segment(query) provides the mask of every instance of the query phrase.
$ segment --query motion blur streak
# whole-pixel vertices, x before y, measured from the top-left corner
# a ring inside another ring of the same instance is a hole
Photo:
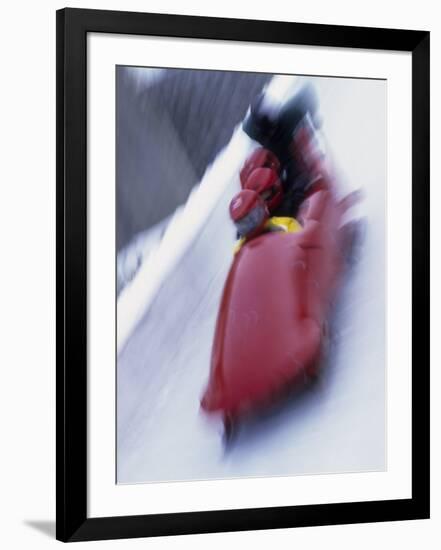
[[[226,454],[220,435],[220,425],[200,414],[199,401],[208,377],[212,340],[221,291],[230,265],[235,238],[234,229],[228,217],[228,203],[239,188],[238,172],[253,144],[238,128],[226,147],[217,150],[214,161],[177,211],[165,212],[163,218],[171,215],[170,222],[158,232],[155,218],[150,225],[157,235],[147,247],[146,258],[128,281],[118,300],[117,445],[117,479],[119,483],[221,478],[376,470],[385,469],[385,280],[384,209],[386,178],[385,82],[344,79],[314,78],[313,83],[319,96],[326,146],[338,168],[342,194],[360,187],[364,188],[363,214],[367,220],[367,230],[360,261],[349,274],[333,320],[327,366],[319,384],[296,399],[262,417],[259,422],[244,426],[235,445]],[[289,77],[276,77],[271,84],[275,96],[286,97],[304,79]],[[126,252],[137,239],[135,231],[120,249]],[[151,171],[143,174],[144,179],[157,175]],[[149,227],[143,229],[146,244]],[[180,178],[179,168],[175,168],[175,178]],[[197,117],[196,104],[191,111]]]

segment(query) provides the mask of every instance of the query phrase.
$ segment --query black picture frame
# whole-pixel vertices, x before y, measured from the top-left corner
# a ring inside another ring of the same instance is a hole
[[[57,207],[57,310],[56,314],[57,368],[57,412],[56,538],[62,541],[76,541],[310,526],[429,518],[429,159],[429,32],[309,24],[77,9],[64,9],[57,12],[56,151]],[[412,399],[412,497],[408,499],[196,512],[96,518],[87,518],[87,186],[87,146],[86,39],[89,32],[243,41],[412,52]]]

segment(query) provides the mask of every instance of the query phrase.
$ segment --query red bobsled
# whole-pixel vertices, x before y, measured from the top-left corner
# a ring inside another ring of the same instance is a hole
[[[299,215],[303,228],[297,233],[265,233],[246,242],[235,256],[225,285],[218,315],[211,358],[211,370],[207,389],[201,401],[202,408],[208,412],[219,412],[227,419],[232,420],[269,402],[287,387],[303,383],[315,375],[322,348],[323,335],[330,309],[342,276],[345,259],[345,231],[341,226],[342,216],[350,201],[338,201],[330,181],[322,177],[314,186]]]

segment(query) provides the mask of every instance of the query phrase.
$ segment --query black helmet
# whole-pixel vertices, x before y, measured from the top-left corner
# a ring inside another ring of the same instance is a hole
[[[243,127],[244,131],[253,139],[261,143],[263,143],[272,136],[277,126],[278,120],[278,110],[265,101],[265,93],[261,92],[251,103],[249,113],[244,122]]]

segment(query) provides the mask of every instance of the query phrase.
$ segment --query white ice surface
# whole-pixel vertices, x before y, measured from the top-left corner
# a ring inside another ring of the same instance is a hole
[[[239,187],[238,170],[252,144],[239,130],[215,163],[169,230],[151,262],[125,291],[136,311],[131,321],[123,302],[118,302],[118,331],[125,315],[130,319],[119,346],[117,384],[117,477],[119,483],[301,474],[385,470],[385,281],[386,85],[385,81],[318,78],[312,80],[318,92],[326,142],[338,168],[343,193],[359,187],[364,189],[363,213],[367,221],[367,229],[360,262],[348,276],[334,319],[331,349],[323,378],[317,386],[256,422],[243,427],[234,445],[226,452],[222,443],[220,422],[208,419],[200,410],[199,400],[207,382],[212,341],[219,300],[231,260],[234,230],[228,216],[228,203]],[[218,184],[210,190],[203,182],[207,178]]]

